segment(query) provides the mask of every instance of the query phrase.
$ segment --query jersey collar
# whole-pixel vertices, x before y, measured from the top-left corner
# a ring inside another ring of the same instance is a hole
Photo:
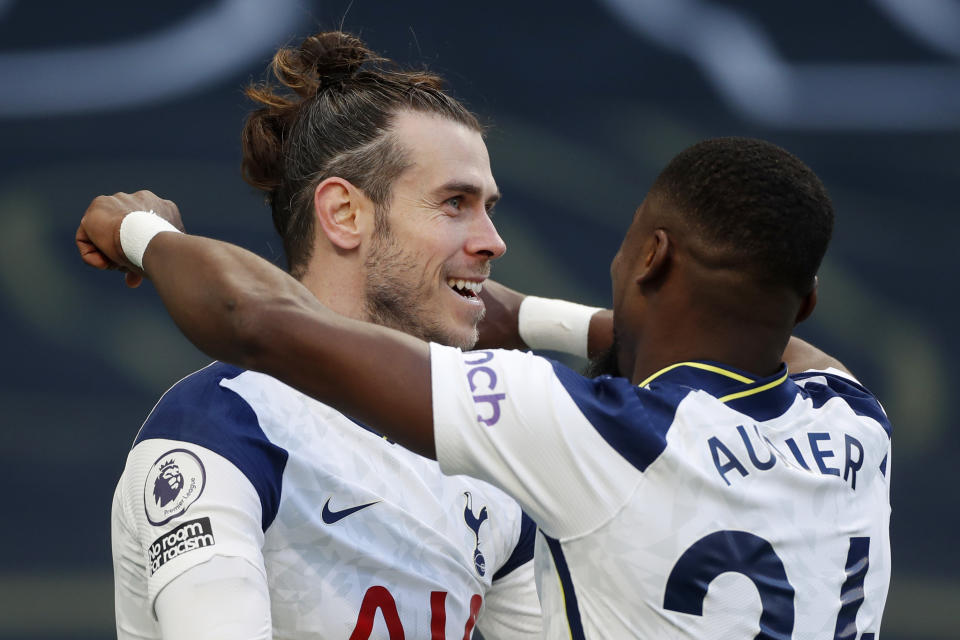
[[[364,423],[361,422],[348,415],[343,414],[345,417],[359,427],[385,440],[391,444],[395,444],[395,442]]]
[[[745,413],[758,420],[767,420],[783,414],[792,404],[797,394],[797,386],[789,379],[786,365],[782,364],[777,372],[770,376],[760,377],[720,363],[705,361],[688,361],[671,365],[653,374],[638,385],[654,390],[662,386],[678,386],[707,392],[737,411]]]

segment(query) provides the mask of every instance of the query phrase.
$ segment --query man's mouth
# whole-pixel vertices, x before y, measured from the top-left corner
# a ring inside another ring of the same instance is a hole
[[[469,280],[448,278],[446,283],[457,293],[466,298],[477,298],[482,289],[482,283]]]

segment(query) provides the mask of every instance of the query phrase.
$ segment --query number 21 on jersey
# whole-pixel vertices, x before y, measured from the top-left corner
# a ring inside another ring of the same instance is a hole
[[[768,541],[754,534],[742,531],[724,530],[707,535],[690,546],[675,564],[667,580],[663,607],[668,610],[700,616],[709,584],[722,573],[731,572],[742,574],[751,580],[759,592],[762,608],[758,640],[788,640],[793,632],[794,620],[794,589],[788,579],[782,561]],[[850,543],[845,570],[846,578],[841,588],[840,600],[842,604],[837,617],[834,640],[857,640],[856,616],[864,598],[864,582],[869,565],[870,537],[852,537]],[[875,633],[864,633],[860,640],[873,640]]]

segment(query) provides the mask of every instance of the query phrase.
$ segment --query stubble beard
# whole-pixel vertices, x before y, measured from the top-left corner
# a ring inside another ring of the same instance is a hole
[[[406,252],[387,229],[377,235],[365,264],[366,276],[364,295],[364,312],[368,321],[399,330],[424,340],[468,350],[476,344],[478,337],[476,324],[468,337],[456,334],[436,320],[437,310],[429,307],[429,295],[430,285],[416,256]]]

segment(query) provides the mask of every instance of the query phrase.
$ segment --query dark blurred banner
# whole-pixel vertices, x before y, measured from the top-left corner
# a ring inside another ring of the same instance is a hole
[[[955,189],[960,179],[960,0],[889,0],[785,3],[756,0],[606,0],[535,3],[495,0],[478,3],[270,0],[178,0],[159,3],[0,0],[0,343],[6,361],[0,386],[4,522],[0,542],[0,638],[105,638],[113,636],[109,517],[113,489],[139,425],[165,388],[207,360],[186,342],[167,318],[150,286],[128,292],[119,277],[83,268],[71,244],[85,204],[99,193],[149,188],[179,203],[189,230],[237,242],[279,263],[282,255],[265,206],[239,176],[239,132],[247,108],[241,87],[261,77],[274,49],[320,29],[343,27],[360,35],[376,50],[403,63],[428,65],[446,76],[455,92],[487,121],[494,173],[505,196],[495,219],[510,249],[493,276],[521,290],[608,305],[608,266],[634,210],[660,168],[677,152],[705,136],[744,135],[768,138],[796,153],[819,173],[832,193],[838,212],[836,236],[820,277],[820,307],[799,333],[839,356],[883,402],[894,423],[893,496],[893,578],[882,634],[888,640],[958,638],[955,611],[960,599],[960,502],[952,472],[960,444],[948,407],[959,377],[948,365],[958,354],[957,257],[960,247]]]

